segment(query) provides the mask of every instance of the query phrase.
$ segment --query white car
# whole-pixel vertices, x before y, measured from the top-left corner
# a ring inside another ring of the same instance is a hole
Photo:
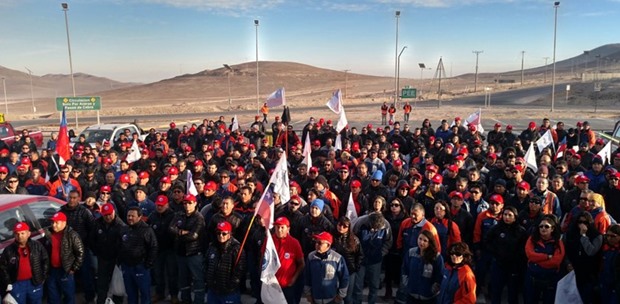
[[[104,143],[102,142],[106,141],[113,143],[119,138],[120,134],[124,133],[127,128],[131,134],[135,133],[139,134],[140,139],[142,140],[146,139],[147,133],[134,123],[128,124],[100,124],[92,125],[88,127],[79,134],[84,136],[86,140],[84,140],[92,146],[90,147],[95,147],[97,142]],[[71,139],[71,147],[79,140],[79,136]]]

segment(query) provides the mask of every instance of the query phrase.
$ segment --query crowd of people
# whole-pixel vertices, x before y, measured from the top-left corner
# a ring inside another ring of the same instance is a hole
[[[79,136],[72,148],[72,158],[62,165],[54,153],[57,137],[53,136],[46,148],[38,150],[28,139],[27,130],[12,147],[0,142],[0,193],[48,195],[67,202],[51,219],[52,224],[40,241],[32,241],[29,223],[21,222],[14,226],[15,241],[0,255],[0,290],[6,290],[19,303],[41,303],[45,291],[48,303],[76,303],[76,285],[82,289],[85,303],[123,302],[122,298],[108,294],[115,267],[120,264],[128,303],[147,303],[168,300],[174,303],[239,303],[244,292],[261,304],[261,269],[266,237],[265,223],[256,219],[255,209],[279,159],[287,155],[291,200],[283,201],[274,194],[274,227],[271,233],[281,264],[276,276],[287,303],[299,303],[304,296],[310,303],[375,303],[379,297],[394,303],[475,303],[481,296],[492,302],[553,303],[558,280],[573,270],[582,303],[617,303],[620,290],[620,226],[615,221],[620,218],[620,150],[612,151],[611,163],[597,155],[606,143],[591,130],[587,121],[566,130],[562,121],[552,126],[547,118],[539,125],[532,121],[521,133],[513,133],[513,126],[497,124],[485,135],[456,117],[452,126],[444,119],[436,129],[427,118],[417,127],[386,120],[387,108],[381,126],[348,127],[340,132],[341,143],[335,143],[338,133],[330,120],[311,118],[299,133],[276,116],[269,129],[266,111],[246,128],[235,128],[222,117],[178,128],[173,121],[167,131],[151,130],[144,141],[126,131],[114,142],[87,143]],[[525,151],[550,129],[555,145],[566,142],[569,148],[559,156],[551,146],[536,152],[537,172],[526,166]],[[142,156],[136,161],[127,161],[135,140]],[[306,153],[303,144],[309,136],[310,151]],[[386,294],[378,295],[382,285]]]

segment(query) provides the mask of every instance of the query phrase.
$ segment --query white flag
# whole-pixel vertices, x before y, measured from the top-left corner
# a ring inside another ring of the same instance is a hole
[[[290,189],[288,175],[288,164],[285,153],[280,159],[277,164],[264,191],[255,208],[255,216],[259,216],[263,221],[264,225],[270,229],[273,227],[274,216],[273,195],[275,193],[279,194],[281,202],[284,203],[290,201]]]
[[[339,89],[335,91],[330,99],[327,103],[327,107],[335,113],[340,114],[342,107],[342,100],[341,93],[340,89]]]
[[[339,134],[348,124],[348,120],[347,120],[345,112],[344,107],[341,107],[340,109],[339,120],[336,126],[336,130]]]
[[[198,192],[195,185],[193,181],[193,176],[190,170],[188,168],[187,171],[187,176],[186,187],[187,191],[186,192],[187,194],[191,194],[195,196],[198,195]]]
[[[335,138],[334,149],[336,150],[340,150],[341,152],[343,148],[342,145],[342,140],[341,135],[342,134],[338,133],[336,139]]]
[[[611,154],[611,141],[608,141],[606,145],[597,153],[598,157],[599,155],[603,161],[604,165],[605,164],[605,160],[607,160],[607,164],[611,164],[612,163]]]
[[[539,151],[541,151],[545,148],[550,145],[553,145],[553,138],[551,132],[551,130],[547,130],[542,137],[539,138],[536,142],[537,147]]]
[[[236,114],[233,118],[233,120],[231,128],[231,132],[233,132],[239,129],[239,125],[238,120]]]
[[[349,200],[347,205],[346,216],[352,223],[358,217],[353,198],[352,193],[350,193]]]
[[[286,105],[285,95],[285,91],[284,88],[279,88],[274,92],[267,98],[266,103],[269,108],[275,107],[283,105]]]
[[[533,143],[532,145],[531,143],[524,157],[527,165],[527,167],[531,168],[534,172],[537,172],[538,170],[535,152]]]
[[[138,161],[141,157],[141,153],[139,147],[137,143],[137,140],[134,140],[132,145],[130,149],[131,152],[127,155],[126,160],[129,164],[134,163],[132,162]]]
[[[310,133],[308,132],[306,136],[302,154],[304,158],[301,162],[305,164],[310,168],[312,166],[312,162],[311,153],[312,152],[310,138]]]
[[[287,303],[281,288],[275,275],[281,265],[271,234],[267,228],[265,228],[267,237],[265,250],[262,262],[261,274],[260,278],[262,282],[261,289],[261,300],[265,303]]]
[[[484,133],[484,130],[481,123],[481,109],[479,109],[479,110],[475,112],[468,116],[464,123],[464,126],[467,126],[471,124],[475,125],[477,130],[480,134]]]

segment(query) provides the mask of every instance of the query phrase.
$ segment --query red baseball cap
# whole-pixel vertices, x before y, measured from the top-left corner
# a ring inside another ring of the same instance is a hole
[[[530,185],[526,181],[522,181],[518,183],[517,188],[519,189],[523,189],[529,191],[530,189]]]
[[[448,166],[448,170],[450,171],[457,172],[459,171],[459,169],[457,165],[453,164],[453,165]]]
[[[536,123],[532,121],[532,122],[529,123],[528,126],[530,129],[536,128]]]
[[[217,229],[218,231],[227,232],[231,232],[232,230],[232,226],[229,222],[225,221],[223,221],[217,224]]]
[[[203,164],[202,160],[195,160],[194,162],[194,166],[203,166]]]
[[[111,192],[111,187],[108,185],[104,185],[100,187],[100,192]]]
[[[158,195],[160,196],[157,196],[155,203],[158,206],[162,206],[168,204],[169,201],[167,196],[163,195]]]
[[[328,242],[331,245],[333,242],[333,238],[331,234],[325,231],[315,235],[313,237],[315,240]]]
[[[437,166],[433,164],[430,164],[426,166],[426,171],[427,171],[436,172],[434,173],[438,172],[438,168]]]
[[[361,182],[358,180],[353,180],[350,185],[351,188],[361,188]]]
[[[110,215],[114,212],[114,207],[112,203],[105,203],[101,208],[101,212],[100,212],[103,216]]]
[[[25,222],[18,222],[18,223],[14,225],[13,232],[15,233],[23,231],[29,231],[30,229],[29,225]]]
[[[169,168],[168,173],[170,175],[178,175],[179,173],[179,171],[177,167],[175,166],[173,166]]]
[[[196,201],[196,197],[194,195],[190,194],[186,194],[183,198],[183,202],[184,201],[195,203]]]
[[[489,199],[490,202],[496,202],[502,204],[504,204],[504,200],[502,196],[498,194],[493,194]]]
[[[125,174],[122,174],[119,179],[120,183],[129,183],[130,181],[129,175]]]
[[[215,182],[211,181],[210,181],[206,183],[204,189],[207,190],[211,190],[215,191],[217,188],[217,184]]]
[[[398,159],[394,161],[393,164],[395,166],[402,166],[403,164],[401,160],[399,159]]]
[[[160,179],[160,183],[171,183],[171,180],[169,176],[165,176]]]
[[[577,177],[575,179],[575,183],[589,182],[590,180],[587,176],[580,174],[581,175],[577,175]]]
[[[146,179],[150,177],[148,172],[144,171],[143,171],[139,173],[139,178],[142,179]]]
[[[51,221],[55,222],[58,221],[67,221],[67,219],[66,215],[62,212],[57,212],[52,216]]]
[[[461,199],[462,201],[463,197],[463,194],[460,192],[456,191],[452,191],[449,195],[449,196],[451,199],[456,197],[457,198]]]
[[[443,179],[442,175],[438,174],[436,174],[431,180],[432,183],[441,184],[442,184],[443,180]]]
[[[290,222],[287,218],[282,216],[283,217],[279,217],[274,221],[274,225],[277,225],[290,227]]]

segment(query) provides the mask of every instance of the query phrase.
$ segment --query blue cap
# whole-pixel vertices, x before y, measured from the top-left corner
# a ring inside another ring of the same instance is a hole
[[[322,212],[325,204],[323,200],[321,199],[316,199],[314,200],[313,200],[310,206],[310,207],[314,207],[315,206],[321,210]]]
[[[383,172],[379,170],[378,170],[372,175],[372,179],[378,180],[382,180],[383,174]]]

